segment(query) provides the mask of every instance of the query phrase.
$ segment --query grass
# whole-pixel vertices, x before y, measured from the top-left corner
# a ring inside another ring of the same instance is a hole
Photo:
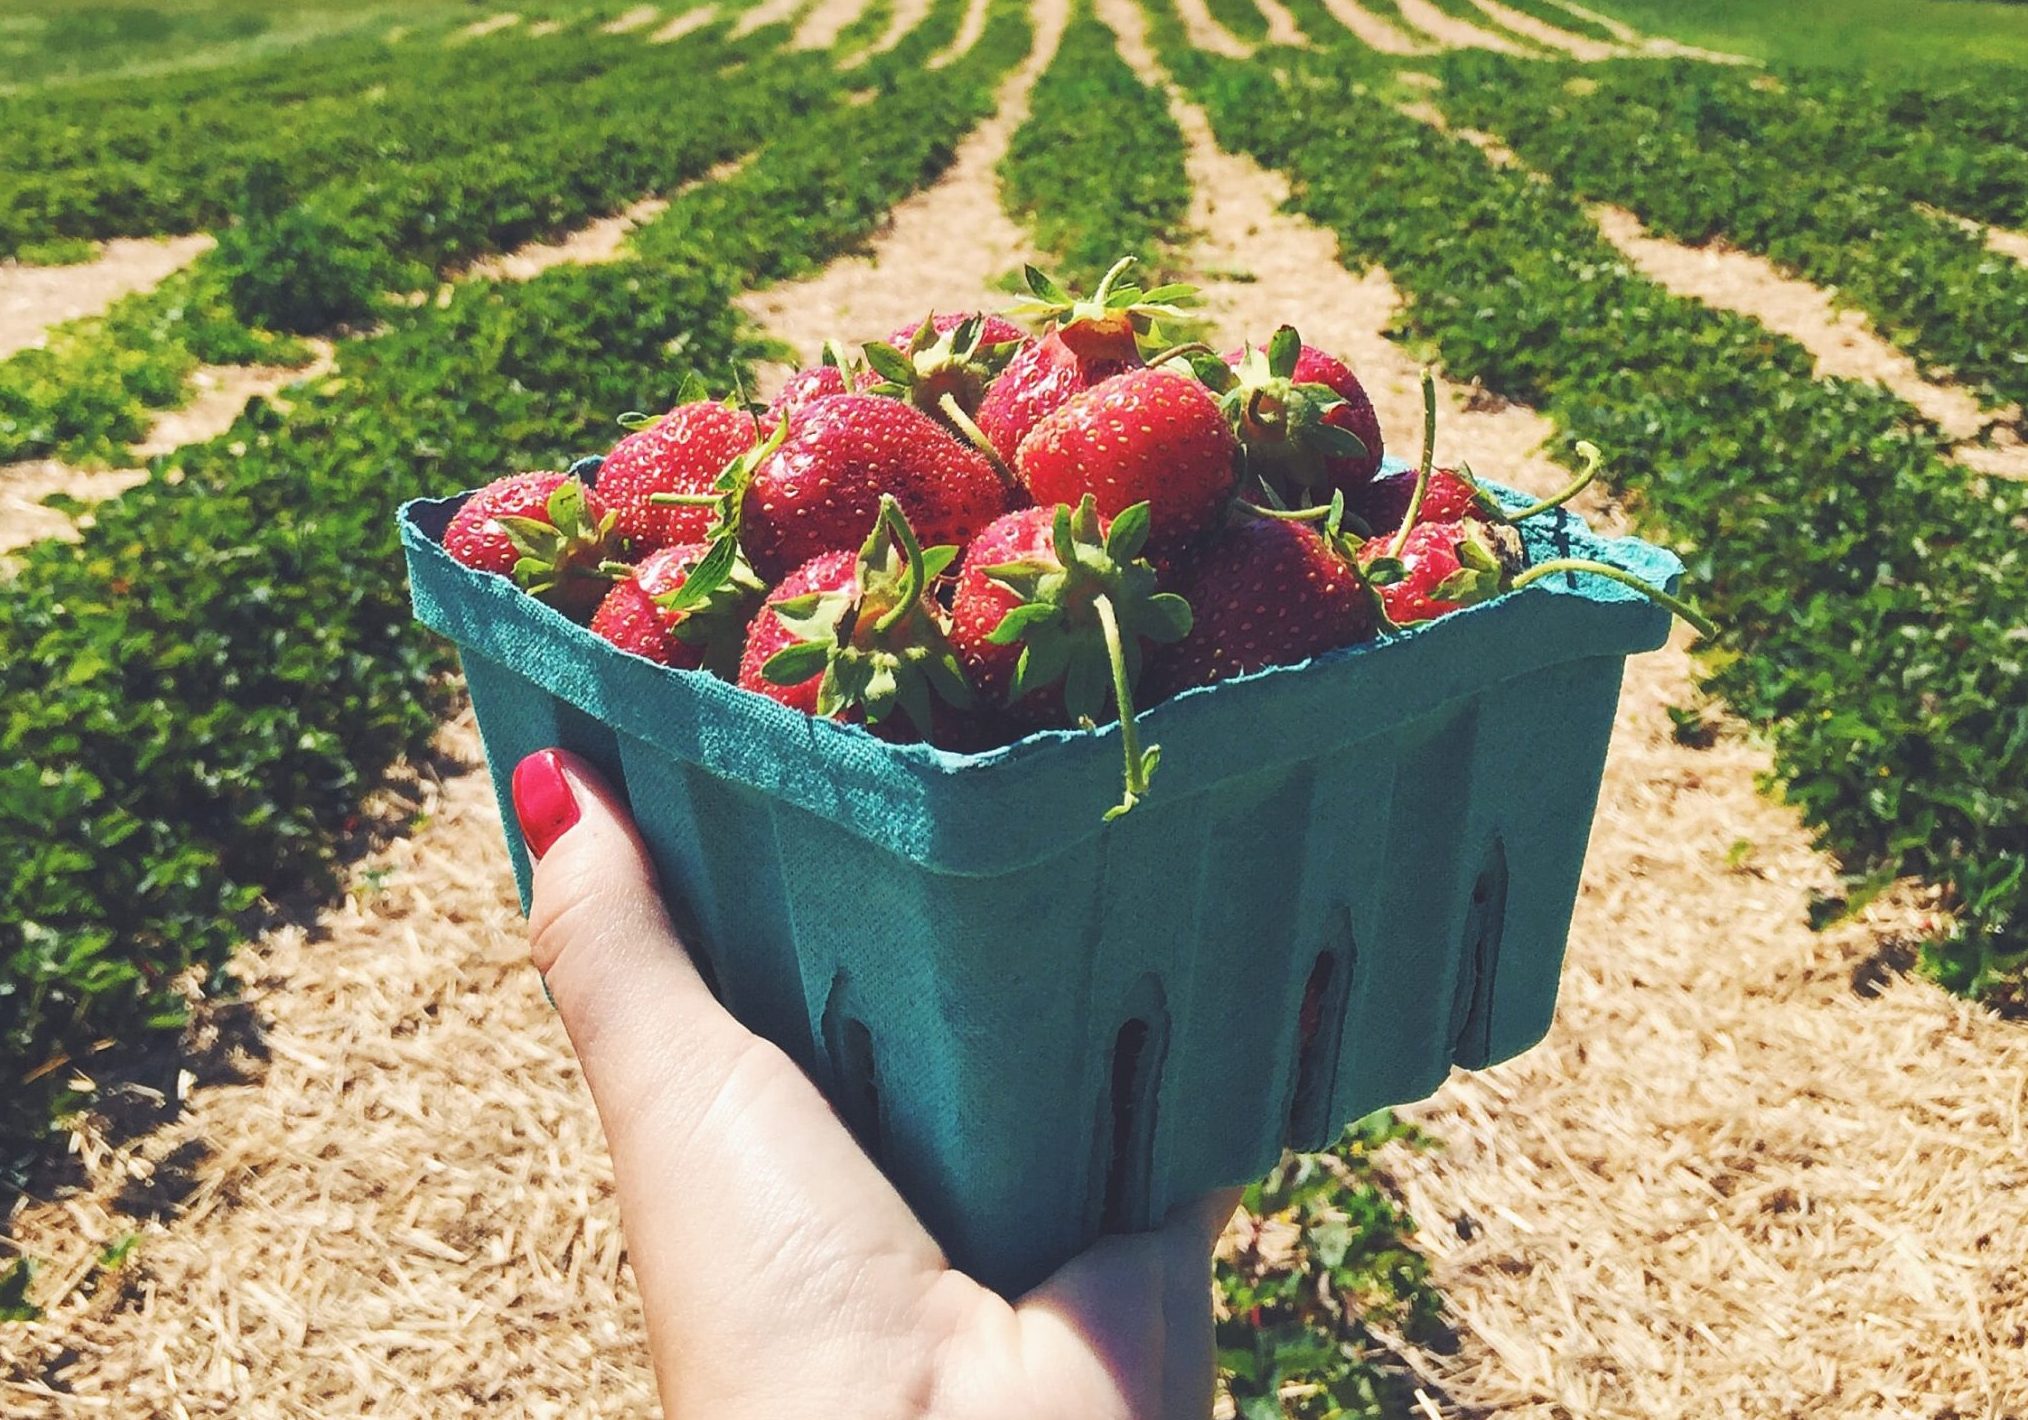
[[[1950,78],[1961,75],[1968,64],[2028,68],[2028,5],[1992,0],[1789,0],[1777,5],[1763,0],[1586,0],[1587,7],[1608,13],[1639,28],[1774,63],[1813,67],[1861,68],[1897,76]]]

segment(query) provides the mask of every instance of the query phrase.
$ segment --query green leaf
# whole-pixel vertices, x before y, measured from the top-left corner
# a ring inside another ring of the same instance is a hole
[[[833,649],[828,643],[813,641],[789,646],[771,656],[761,667],[762,677],[776,685],[787,686],[800,684],[825,670]]]
[[[1151,524],[1151,506],[1146,500],[1122,510],[1113,520],[1105,541],[1106,550],[1117,562],[1126,562],[1138,557],[1146,542]]]
[[[1269,373],[1276,378],[1284,380],[1292,379],[1301,353],[1302,343],[1300,335],[1292,325],[1283,324],[1274,331],[1267,348],[1267,364]]]
[[[869,366],[886,380],[905,386],[913,383],[916,371],[912,361],[893,346],[881,341],[872,341],[862,347],[863,354]]]

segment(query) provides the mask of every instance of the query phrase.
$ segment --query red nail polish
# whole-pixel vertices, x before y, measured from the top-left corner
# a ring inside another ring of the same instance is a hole
[[[517,764],[512,781],[512,796],[516,815],[531,855],[539,859],[580,817],[579,805],[563,772],[560,757],[554,750],[543,750],[529,756]]]

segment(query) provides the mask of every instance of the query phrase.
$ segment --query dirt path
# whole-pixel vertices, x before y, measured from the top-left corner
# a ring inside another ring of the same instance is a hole
[[[1634,213],[1603,204],[1590,209],[1603,234],[1640,271],[1674,293],[1747,316],[1803,345],[1815,357],[1817,374],[1879,383],[1934,422],[1955,445],[1952,456],[1981,471],[1998,476],[2028,478],[2028,449],[2016,431],[2024,419],[2019,408],[1987,412],[1964,387],[1930,381],[1907,354],[1878,334],[1861,311],[1837,308],[1830,293],[1807,281],[1786,275],[1765,258],[1718,243],[1699,249],[1650,234]],[[1993,445],[1970,443],[1995,421],[2006,427],[1996,430]]]
[[[641,4],[632,7],[621,14],[602,24],[599,28],[602,33],[617,35],[634,32],[651,24],[660,17],[661,11],[656,5]]]
[[[544,1415],[637,1416],[653,1412],[653,1389],[617,1222],[604,1144],[563,1033],[526,961],[525,936],[504,870],[498,818],[469,724],[447,729],[448,781],[423,784],[404,810],[427,816],[428,827],[362,862],[346,904],[319,919],[315,935],[284,929],[247,951],[235,966],[266,1029],[252,1053],[223,1050],[176,1120],[126,1153],[84,1145],[98,1190],[17,1218],[15,1236],[60,1279],[87,1270],[97,1248],[139,1226],[133,1261],[89,1297],[70,1296],[46,1323],[0,1330],[0,1375],[12,1377],[7,1415],[169,1414],[207,1417]],[[27,1410],[37,1386],[74,1393]],[[153,1219],[110,1205],[121,1191]]]
[[[648,42],[654,44],[665,44],[672,43],[710,23],[717,15],[717,6],[705,5],[679,12],[648,35]]]
[[[1532,57],[1536,52],[1503,36],[1447,14],[1428,0],[1397,0],[1401,14],[1408,23],[1442,47],[1474,47],[1522,57]]]
[[[39,266],[0,261],[0,359],[41,342],[49,327],[67,321],[99,315],[121,298],[156,285],[216,245],[211,235],[201,233],[169,238],[114,238],[102,244],[100,254],[91,261],[67,266]]]
[[[43,499],[55,494],[66,494],[88,504],[113,497],[147,478],[145,470],[129,468],[109,470],[81,470],[55,460],[33,460],[0,466],[0,577],[4,577],[9,554],[44,538],[76,538],[78,522],[67,513],[42,505]]]
[[[1917,203],[1917,209],[1934,218],[1949,222],[1979,237],[1989,250],[2023,263],[2028,263],[2028,232],[2019,232],[1992,225],[1923,203]]]
[[[800,13],[809,0],[761,0],[761,3],[745,11],[732,30],[733,37],[742,37],[768,25],[789,22]]]
[[[917,321],[929,310],[969,310],[1004,304],[1007,298],[992,285],[995,278],[1018,268],[1032,253],[1025,234],[1007,217],[1000,204],[995,169],[1028,110],[1028,93],[1053,55],[1068,19],[1068,0],[1039,0],[1030,13],[1038,32],[1032,54],[1003,84],[996,112],[962,142],[949,169],[937,183],[896,206],[890,225],[866,255],[842,258],[806,280],[775,286],[740,299],[740,308],[769,334],[787,343],[805,363],[817,358],[826,339],[880,338],[899,326]],[[763,394],[772,394],[794,367],[783,365],[761,371]]]
[[[627,238],[634,229],[660,215],[670,204],[666,197],[650,197],[635,201],[621,212],[592,221],[554,242],[530,243],[512,251],[478,261],[463,274],[470,277],[509,281],[527,281],[554,267],[567,264],[602,264],[620,258]]]
[[[815,5],[803,16],[790,41],[790,48],[805,50],[827,50],[834,46],[843,30],[860,16],[869,0],[816,0]]]
[[[927,19],[932,7],[932,0],[897,0],[890,18],[883,32],[865,53],[871,55],[883,54],[895,48],[907,34]]]
[[[1280,0],[1254,0],[1267,24],[1266,43],[1271,46],[1308,47],[1312,43],[1292,14]]]
[[[1973,471],[1997,477],[2028,478],[2028,448],[2021,436],[2024,415],[2018,407],[1989,412],[1964,388],[1925,377],[1912,358],[1881,336],[1860,311],[1838,308],[1829,292],[1805,280],[1787,275],[1766,258],[1716,242],[1700,249],[1651,234],[1632,211],[1599,203],[1589,209],[1602,235],[1633,267],[1674,294],[1743,315],[1803,346],[1814,357],[1817,375],[1879,383],[1937,425],[1952,445],[1950,457]],[[1419,100],[1399,105],[1402,113],[1471,143],[1496,164],[1547,182],[1551,179],[1531,168],[1495,135],[1450,124],[1437,105]]]
[[[1405,56],[1429,53],[1436,47],[1424,38],[1410,34],[1388,19],[1364,8],[1355,0],[1323,0],[1326,9],[1334,19],[1362,43],[1382,54]]]
[[[984,33],[990,6],[990,0],[968,0],[967,8],[949,47],[939,52],[929,60],[928,67],[934,69],[943,68],[975,47]]]
[[[1245,59],[1251,56],[1253,47],[1227,29],[1212,15],[1205,0],[1175,0],[1177,11],[1189,40],[1193,47],[1228,58]]]
[[[1756,791],[1767,756],[1729,721],[1708,750],[1679,744],[1667,708],[1695,701],[1691,662],[1679,644],[1631,663],[1566,969],[1558,1024],[1545,1046],[1491,1073],[1457,1077],[1432,1101],[1407,1112],[1442,1142],[1435,1152],[1391,1156],[1467,1344],[1455,1357],[1412,1357],[1458,1403],[1537,1420],[1556,1418],[2018,1413],[2028,1402],[2028,1136],[2028,1031],[1875,965],[1932,924],[1919,893],[1904,888],[1857,920],[1820,936],[1806,925],[1810,894],[1834,883],[1793,814]],[[1246,270],[1256,281],[1200,280],[1226,338],[1298,318],[1307,337],[1344,353],[1366,381],[1399,455],[1414,457],[1416,362],[1385,338],[1397,300],[1383,273],[1342,274],[1330,234],[1278,211],[1285,185],[1249,162],[1217,153],[1201,114],[1185,107],[1203,268]],[[1551,428],[1538,414],[1444,384],[1439,449],[1528,489],[1548,492],[1568,475],[1536,452]],[[1100,11],[1127,34],[1129,62],[1150,66],[1134,5],[1106,0]],[[1602,497],[1583,500],[1593,520],[1618,527],[1616,510]],[[1860,999],[1853,982],[1883,975],[1878,1000]]]
[[[1494,0],[1473,0],[1478,8],[1507,29],[1547,49],[1560,52],[1581,62],[1596,62],[1620,56],[1628,52],[1624,47],[1574,33]]]
[[[517,13],[508,12],[498,14],[470,23],[453,34],[452,40],[461,42],[479,39],[499,33],[520,23],[522,17]]]

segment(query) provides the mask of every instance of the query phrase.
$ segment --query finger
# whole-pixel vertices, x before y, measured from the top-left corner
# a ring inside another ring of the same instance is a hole
[[[745,1326],[758,1340],[800,1323],[812,1347],[884,1286],[906,1293],[902,1302],[878,1296],[872,1306],[901,1309],[943,1264],[934,1244],[817,1090],[787,1056],[740,1025],[712,995],[674,934],[652,865],[621,802],[589,766],[568,754],[546,750],[516,767],[513,798],[536,861],[530,912],[531,954],[546,976],[606,1129],[634,1264],[651,1318],[673,1316],[702,1348],[697,1319],[710,1313],[730,1336]],[[778,1279],[807,1274],[832,1281],[783,1295],[771,1290]],[[722,1344],[713,1364],[745,1364]],[[801,1306],[809,1319],[795,1324],[786,1314]]]

